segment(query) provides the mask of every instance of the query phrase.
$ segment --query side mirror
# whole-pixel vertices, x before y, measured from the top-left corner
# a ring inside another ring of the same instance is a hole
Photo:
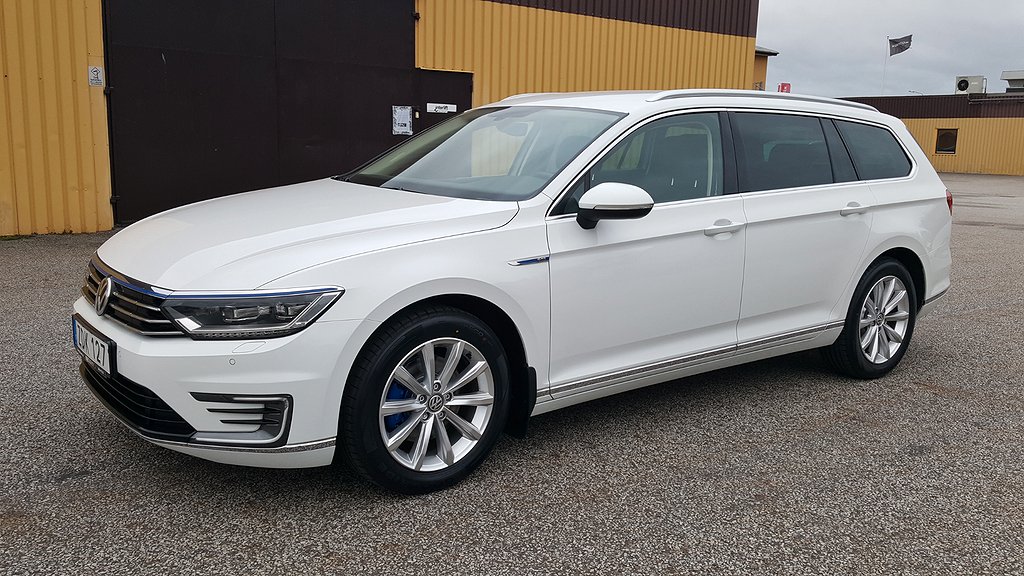
[[[641,188],[629,184],[613,182],[605,182],[595,186],[583,194],[578,203],[577,222],[583,229],[593,229],[599,221],[604,219],[613,220],[636,219],[644,217],[652,210],[654,202],[651,196]]]

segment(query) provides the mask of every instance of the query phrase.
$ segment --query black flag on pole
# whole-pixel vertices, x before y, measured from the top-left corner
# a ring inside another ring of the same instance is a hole
[[[890,56],[901,53],[907,50],[911,47],[912,35],[908,35],[900,38],[892,38],[888,39]]]

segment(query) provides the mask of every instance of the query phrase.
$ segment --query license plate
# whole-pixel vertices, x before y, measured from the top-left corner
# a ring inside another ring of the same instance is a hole
[[[112,342],[93,333],[87,325],[76,317],[73,321],[73,338],[75,346],[86,361],[100,370],[105,374],[110,375],[111,371],[111,356]]]

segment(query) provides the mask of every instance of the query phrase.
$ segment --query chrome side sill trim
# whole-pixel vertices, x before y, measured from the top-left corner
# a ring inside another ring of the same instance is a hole
[[[936,301],[946,295],[951,287],[947,287],[947,288],[929,298],[924,301],[924,305],[928,305]]]
[[[548,393],[553,395],[577,389],[611,382],[622,379],[628,379],[632,377],[647,376],[661,372],[665,372],[704,360],[728,354],[736,350],[736,345],[724,347],[681,357],[664,360],[652,364],[616,371],[577,381],[554,386],[549,389]]]
[[[834,321],[829,323],[748,341],[737,344],[661,361],[650,364],[607,373],[550,387],[546,392],[553,400],[555,395],[567,392],[579,393],[583,387],[588,391],[601,388],[590,388],[602,384],[607,386],[618,381],[628,381],[635,378],[652,376],[747,351],[753,348],[780,345],[791,339],[807,336],[806,340],[829,329],[842,328],[846,321]],[[538,397],[538,404],[542,403]]]
[[[736,347],[736,351],[743,351],[751,348],[778,343],[785,340],[802,336],[810,336],[832,328],[843,327],[845,321],[838,321],[822,325],[762,338],[740,343]]]
[[[205,450],[238,452],[243,453],[260,453],[277,454],[303,452],[336,446],[336,437],[296,444],[287,445],[271,448],[215,445],[152,439],[136,432],[140,437],[149,442],[156,444],[170,447],[191,448]]]

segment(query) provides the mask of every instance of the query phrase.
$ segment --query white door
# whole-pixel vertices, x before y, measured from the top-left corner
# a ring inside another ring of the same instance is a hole
[[[568,199],[548,223],[551,294],[551,356],[550,375],[554,397],[572,393],[579,381],[626,368],[639,368],[696,353],[730,347],[735,344],[744,259],[743,200],[737,196],[722,196],[723,176],[719,117],[716,112],[670,116],[648,123],[628,135],[579,180]],[[635,220],[600,221],[593,230],[582,229],[575,220],[576,203],[587,187],[607,181],[623,182],[644,188],[657,202],[649,215]]]
[[[874,195],[868,185],[858,181],[849,156],[831,120],[805,116],[761,113],[736,113],[731,116],[736,141],[739,181],[746,218],[746,259],[738,339],[740,345],[761,339],[824,326],[849,282],[854,281],[870,233]]]

